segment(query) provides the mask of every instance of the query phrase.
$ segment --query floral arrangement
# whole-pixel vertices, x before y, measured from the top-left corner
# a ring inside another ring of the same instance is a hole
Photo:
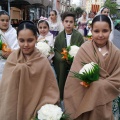
[[[91,25],[92,24],[92,20],[89,20],[88,23],[89,24]]]
[[[78,29],[78,25],[77,22],[75,22],[74,27],[76,29]]]
[[[1,34],[0,36],[0,50],[4,51],[5,52],[10,52],[12,50],[10,49],[9,49],[5,43],[3,43],[1,39]]]
[[[88,40],[92,40],[92,33],[90,29],[87,35]]]
[[[61,58],[67,61],[73,62],[73,60],[77,53],[79,49],[79,47],[75,45],[71,46],[70,46],[66,48],[63,48],[61,54],[64,56]]]
[[[7,52],[11,52],[11,49],[7,47],[8,46],[4,43],[2,43],[2,51]]]
[[[36,46],[37,49],[47,57],[53,52],[53,48],[50,46],[49,46],[47,41],[43,42],[38,42]]]
[[[87,87],[91,84],[89,83],[91,83],[98,80],[99,78],[99,69],[100,69],[98,64],[97,64],[93,62],[87,64],[86,65],[85,63],[82,69],[78,72],[74,72],[70,71],[73,73],[74,77],[79,79],[82,80],[80,83],[82,86]]]
[[[70,120],[69,117],[69,115],[64,113],[61,108],[56,105],[50,104],[46,104],[42,106],[40,110],[38,110],[38,113],[37,118],[31,120]]]
[[[92,20],[88,21],[88,26],[89,30],[87,36],[88,40],[92,40],[92,35],[91,28]]]

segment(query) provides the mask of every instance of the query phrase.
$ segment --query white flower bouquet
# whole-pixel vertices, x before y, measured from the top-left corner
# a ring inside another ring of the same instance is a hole
[[[88,28],[88,33],[86,37],[87,37],[87,40],[92,40],[92,34],[91,30],[92,20],[89,20],[88,23],[87,30]]]
[[[61,58],[67,61],[73,62],[73,60],[77,53],[79,49],[79,47],[75,45],[71,46],[70,46],[66,48],[63,48],[62,52],[60,53],[64,56]]]
[[[42,106],[40,110],[38,110],[38,113],[37,118],[33,119],[34,120],[70,120],[69,117],[69,115],[64,113],[61,108],[56,105],[50,104],[46,104]]]
[[[43,42],[38,42],[36,46],[37,49],[47,57],[50,55],[51,49],[51,47],[47,44],[49,43]]]
[[[85,64],[82,69],[78,72],[74,72],[70,71],[74,74],[74,77],[79,79],[83,81],[81,82],[79,83],[85,87],[88,87],[89,86],[91,82],[97,81],[99,78],[99,69],[100,69],[98,64],[97,64],[93,62],[90,63],[86,64]]]

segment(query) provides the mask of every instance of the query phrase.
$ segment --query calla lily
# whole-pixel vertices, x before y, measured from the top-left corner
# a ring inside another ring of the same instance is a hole
[[[99,79],[99,65],[93,62],[92,62],[88,64],[85,64],[81,70],[80,69],[79,73],[75,72],[71,72],[74,74],[74,77],[79,79],[83,81],[79,83],[85,87],[88,87],[90,83]]]

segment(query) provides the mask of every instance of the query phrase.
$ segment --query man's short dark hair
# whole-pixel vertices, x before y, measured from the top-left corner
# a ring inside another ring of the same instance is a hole
[[[72,12],[64,12],[62,15],[62,20],[63,22],[65,18],[68,17],[73,17],[75,22],[75,14]]]

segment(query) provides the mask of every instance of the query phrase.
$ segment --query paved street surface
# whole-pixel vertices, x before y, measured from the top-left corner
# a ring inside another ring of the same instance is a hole
[[[120,49],[120,32],[118,30],[114,29],[114,37],[113,44]]]

